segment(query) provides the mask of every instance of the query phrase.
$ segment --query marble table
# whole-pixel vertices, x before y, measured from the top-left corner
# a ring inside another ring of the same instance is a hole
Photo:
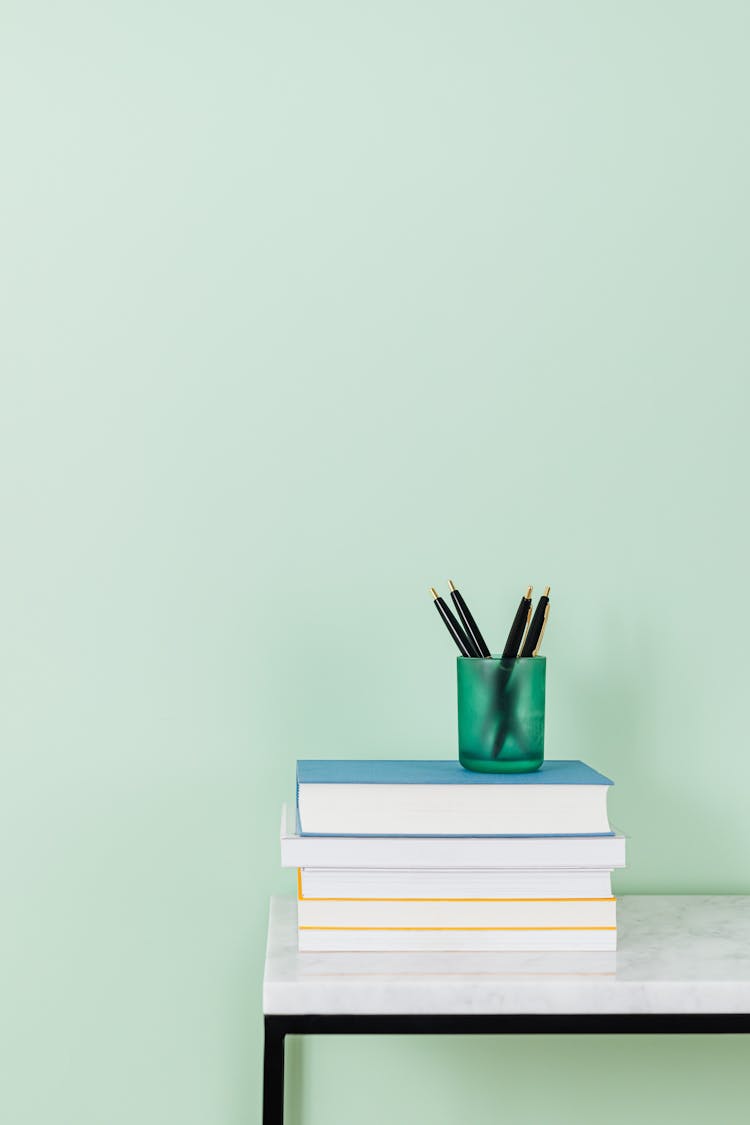
[[[295,900],[275,897],[271,902],[263,994],[265,1025],[264,1090],[264,1125],[280,1125],[283,1121],[284,1044],[286,1034],[587,1033],[750,1033],[750,896],[625,896],[618,900],[618,949],[617,953],[298,953]]]

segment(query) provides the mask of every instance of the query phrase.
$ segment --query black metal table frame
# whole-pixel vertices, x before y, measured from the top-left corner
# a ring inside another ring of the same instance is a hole
[[[321,1015],[315,1014],[265,1015],[263,1125],[283,1125],[284,1107],[284,1051],[286,1035],[415,1034],[726,1034],[750,1033],[750,1013],[714,1014],[687,1014],[481,1015],[426,1015],[404,1014]]]

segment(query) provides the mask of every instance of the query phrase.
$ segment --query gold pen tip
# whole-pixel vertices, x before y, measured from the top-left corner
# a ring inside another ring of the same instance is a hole
[[[531,597],[533,586],[529,585],[526,591],[525,598],[528,599]]]
[[[544,591],[544,596],[548,598],[550,591],[550,586],[547,586]]]
[[[437,600],[439,596],[435,588],[434,587],[430,587],[429,589],[433,599]]]
[[[449,580],[449,586],[451,591],[455,591],[456,587],[452,580]]]

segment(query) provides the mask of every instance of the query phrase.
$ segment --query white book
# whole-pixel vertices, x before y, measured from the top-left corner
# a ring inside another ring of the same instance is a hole
[[[611,781],[581,761],[548,760],[535,772],[510,774],[478,773],[463,769],[456,760],[330,760],[299,760],[297,764],[297,811],[302,834],[367,835],[512,835],[582,835],[610,833],[606,797]]]
[[[305,899],[321,898],[372,899],[488,898],[493,899],[516,898],[609,898],[612,894],[610,869],[566,869],[552,870],[477,868],[421,868],[409,869],[387,868],[306,868],[299,870],[298,885],[299,897]]]
[[[283,867],[386,868],[541,868],[545,869],[576,868],[621,868],[625,866],[625,836],[618,831],[609,836],[559,837],[416,837],[304,836],[296,831],[295,806],[291,804],[282,808],[281,835],[281,861]]]
[[[616,924],[616,903],[614,898],[566,900],[562,899],[476,900],[298,900],[298,925],[300,929],[385,930],[461,929],[548,930],[614,929]]]
[[[581,952],[612,951],[616,950],[616,930],[452,930],[392,931],[371,929],[367,930],[298,930],[298,947],[301,952],[353,952],[366,951],[389,952],[543,952],[552,951]]]

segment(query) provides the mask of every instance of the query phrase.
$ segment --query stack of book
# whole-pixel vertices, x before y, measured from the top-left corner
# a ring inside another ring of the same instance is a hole
[[[304,951],[454,951],[595,951],[616,949],[616,905],[611,886],[612,869],[625,866],[625,837],[609,828],[606,803],[610,781],[580,761],[546,761],[537,772],[513,774],[473,773],[450,761],[318,761],[298,761],[296,806],[289,822],[286,808],[282,821],[282,865],[297,868],[299,950]]]

